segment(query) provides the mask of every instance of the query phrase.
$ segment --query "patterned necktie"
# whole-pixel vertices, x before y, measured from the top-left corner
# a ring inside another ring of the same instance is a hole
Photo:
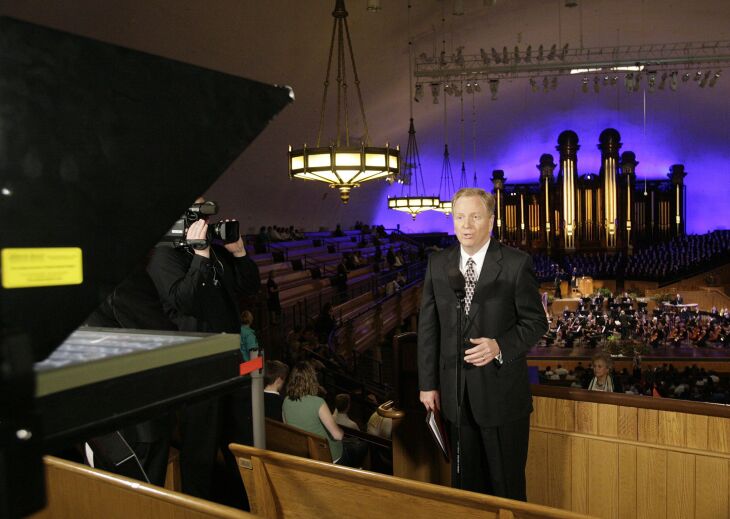
[[[465,294],[464,307],[466,315],[468,315],[470,308],[474,292],[476,281],[475,266],[475,262],[473,258],[469,258],[466,263],[465,282]]]

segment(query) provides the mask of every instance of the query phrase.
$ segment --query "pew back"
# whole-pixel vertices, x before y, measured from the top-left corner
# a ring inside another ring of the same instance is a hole
[[[314,518],[320,519],[369,518],[385,515],[392,517],[417,517],[421,519],[440,519],[444,517],[506,518],[569,518],[588,517],[570,512],[425,483],[417,482],[300,458],[231,443],[230,448],[237,460],[250,502],[252,513],[270,519],[285,517]]]
[[[45,509],[31,516],[31,519],[79,519],[103,517],[107,519],[125,518],[146,519],[203,519],[214,518],[237,519],[254,518],[251,514],[221,505],[175,492],[65,460],[48,456],[44,459],[45,467],[48,504]]]
[[[292,426],[266,417],[265,423],[266,431],[266,444],[268,449],[274,451],[325,462],[332,462],[331,453],[327,439]]]

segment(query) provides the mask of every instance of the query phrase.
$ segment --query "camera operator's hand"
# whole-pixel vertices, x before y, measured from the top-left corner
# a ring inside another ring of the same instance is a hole
[[[246,252],[244,244],[242,239],[239,235],[239,239],[235,242],[224,244],[225,249],[229,251],[234,257],[242,257],[246,256]],[[236,221],[234,220],[230,220],[226,219],[225,221]]]
[[[189,240],[207,240],[207,235],[208,225],[206,221],[202,219],[200,219],[191,224],[187,231],[186,238]],[[205,247],[207,248],[201,249],[192,248],[196,255],[200,255],[206,258],[210,258],[210,247]]]

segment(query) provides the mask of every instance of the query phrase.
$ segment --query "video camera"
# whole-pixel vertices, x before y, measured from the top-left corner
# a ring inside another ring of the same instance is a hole
[[[192,204],[166,234],[161,241],[162,244],[169,244],[175,247],[184,247],[189,246],[199,250],[205,249],[214,241],[219,241],[225,244],[237,241],[240,237],[238,221],[221,221],[208,225],[206,240],[196,239],[187,239],[187,231],[193,223],[201,219],[206,219],[218,213],[218,204],[212,200],[204,202]]]

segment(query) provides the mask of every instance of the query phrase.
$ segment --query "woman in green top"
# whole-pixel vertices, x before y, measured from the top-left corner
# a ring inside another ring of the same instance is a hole
[[[325,401],[318,396],[319,386],[313,366],[306,362],[299,362],[291,369],[282,411],[284,422],[290,425],[327,438],[334,463],[354,467],[359,467],[365,453],[366,445],[354,443],[347,441],[343,442],[344,432],[335,421],[331,412]]]

